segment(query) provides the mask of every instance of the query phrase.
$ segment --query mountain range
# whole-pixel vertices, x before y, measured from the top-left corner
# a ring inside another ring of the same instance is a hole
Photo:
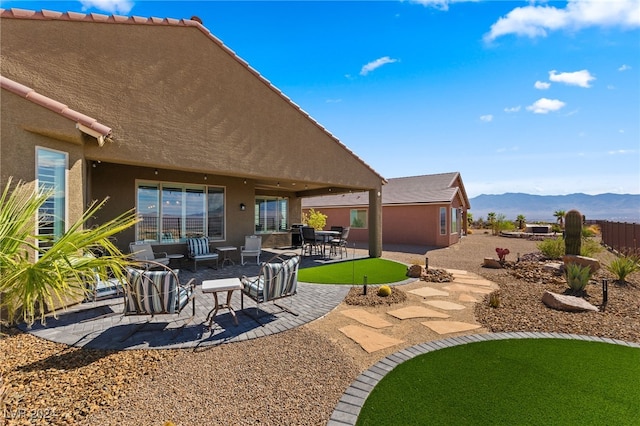
[[[606,220],[618,222],[640,223],[640,194],[617,194],[609,193],[594,195],[579,193],[564,195],[535,195],[523,193],[506,193],[498,195],[490,195],[482,194],[469,200],[471,205],[470,212],[475,220],[482,218],[486,220],[488,213],[504,214],[507,220],[514,220],[520,214],[524,215],[528,222],[540,221],[555,222],[554,212],[561,210],[567,211],[575,209],[581,212],[587,220]]]

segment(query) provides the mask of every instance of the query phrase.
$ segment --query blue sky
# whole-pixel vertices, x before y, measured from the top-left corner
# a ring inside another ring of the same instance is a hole
[[[1,7],[176,18],[198,16],[212,33],[383,176],[387,178],[460,171],[469,196],[517,192],[546,195],[577,193],[640,193],[640,0],[556,1],[551,2],[436,0],[408,1],[278,1],[195,1],[191,2],[95,0],[78,2],[29,1],[25,2],[1,1]]]

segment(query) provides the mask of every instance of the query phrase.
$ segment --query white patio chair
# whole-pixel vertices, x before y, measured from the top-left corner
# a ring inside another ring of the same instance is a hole
[[[256,257],[256,264],[259,264],[260,260],[261,248],[261,236],[251,235],[253,236],[245,236],[245,245],[240,247],[241,260],[241,264],[245,266],[245,257]]]

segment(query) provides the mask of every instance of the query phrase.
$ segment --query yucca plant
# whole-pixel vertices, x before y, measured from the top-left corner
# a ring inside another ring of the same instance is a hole
[[[610,264],[605,266],[606,269],[616,277],[619,284],[625,284],[627,276],[635,272],[640,271],[640,257],[634,255],[628,256],[624,255],[613,260]]]
[[[587,266],[583,266],[576,263],[568,263],[566,266],[566,277],[567,283],[573,294],[576,295],[582,294],[588,283],[591,275],[591,269]]]
[[[55,316],[55,305],[60,304],[62,308],[66,307],[68,298],[86,294],[88,284],[95,283],[98,277],[105,280],[110,272],[117,278],[123,279],[123,268],[128,262],[127,257],[111,242],[110,237],[134,225],[137,221],[134,211],[129,211],[105,223],[92,227],[86,227],[87,223],[107,201],[93,202],[79,220],[72,224],[66,232],[58,237],[37,235],[39,209],[53,193],[49,191],[32,188],[20,181],[12,191],[10,178],[0,198],[0,311],[6,312],[10,323],[17,320],[17,313],[21,312],[22,320],[31,326],[38,316],[44,324],[47,306]],[[91,252],[98,249],[102,252],[102,256],[92,256]]]

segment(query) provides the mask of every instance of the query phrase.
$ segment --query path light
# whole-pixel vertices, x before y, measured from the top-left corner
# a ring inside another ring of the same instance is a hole
[[[605,308],[608,300],[608,279],[604,278],[606,279],[602,279],[602,289],[603,295],[602,310],[604,311]]]
[[[364,283],[363,290],[363,294],[366,295],[367,295],[367,284],[368,278],[367,280],[367,275],[364,275],[363,278],[363,285]]]

